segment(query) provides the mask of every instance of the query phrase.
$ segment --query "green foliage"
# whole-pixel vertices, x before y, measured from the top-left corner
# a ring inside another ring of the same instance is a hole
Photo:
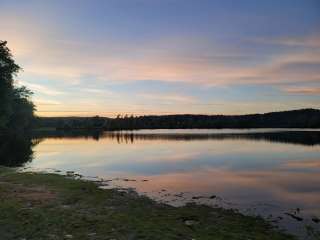
[[[21,68],[16,64],[8,47],[6,41],[0,41],[0,131],[11,131],[20,132],[21,130],[25,130],[29,128],[33,119],[34,105],[30,99],[32,92],[25,87],[18,87],[14,85],[14,78],[18,73]]]

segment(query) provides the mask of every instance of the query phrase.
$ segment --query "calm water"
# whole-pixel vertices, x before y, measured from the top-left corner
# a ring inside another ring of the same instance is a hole
[[[107,133],[83,136],[76,133],[72,135],[68,134],[53,135],[40,138],[36,141],[33,147],[33,159],[25,165],[28,169],[54,171],[54,170],[73,171],[91,179],[97,177],[113,181],[108,181],[109,187],[130,187],[155,199],[174,205],[179,205],[192,201],[238,209],[247,214],[258,214],[275,221],[279,226],[297,234],[305,234],[305,225],[309,224],[318,229],[320,224],[312,221],[314,217],[320,217],[320,131],[273,130],[149,130],[117,133]],[[300,221],[285,213],[290,213],[304,219]]]

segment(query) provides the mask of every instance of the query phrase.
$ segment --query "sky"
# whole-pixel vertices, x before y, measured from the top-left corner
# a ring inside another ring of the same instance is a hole
[[[304,108],[320,108],[320,0],[312,0],[144,0],[0,0],[0,40],[7,40],[14,57],[23,70],[16,78],[17,84],[26,86],[34,92],[33,99],[37,107],[37,116],[114,116],[118,114],[139,115],[158,114],[235,114],[258,113]]]

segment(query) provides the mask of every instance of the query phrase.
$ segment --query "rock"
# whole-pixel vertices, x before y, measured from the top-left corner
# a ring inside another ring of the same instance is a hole
[[[196,196],[192,197],[193,200],[197,200],[202,198],[206,198],[202,196]]]
[[[290,213],[284,213],[287,215],[298,221],[303,221],[303,218],[302,218]]]
[[[74,176],[74,171],[68,171],[67,170],[66,175],[70,177],[70,176]]]
[[[316,217],[313,217],[312,220],[313,222],[318,223],[320,222],[320,219]]]
[[[213,195],[208,198],[213,199],[214,199],[218,196],[215,195]]]
[[[109,183],[106,181],[102,181],[104,182],[99,182],[99,185],[102,186],[109,186]]]
[[[186,220],[185,219],[184,224],[188,226],[192,226],[197,224],[200,222],[193,220]]]
[[[130,181],[137,181],[134,179],[129,179],[125,178],[125,179],[122,180],[127,182]]]
[[[184,193],[183,192],[181,193],[173,195],[176,197],[180,197],[179,198],[183,197]]]
[[[94,233],[88,233],[87,235],[90,237],[96,236],[96,233],[92,232]]]
[[[73,239],[73,236],[70,234],[66,234],[65,237],[67,239]]]

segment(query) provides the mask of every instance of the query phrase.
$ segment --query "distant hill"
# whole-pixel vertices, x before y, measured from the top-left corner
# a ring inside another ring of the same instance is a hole
[[[302,109],[300,110],[295,110],[278,112],[274,112],[262,114],[234,115],[198,115],[188,114],[152,116],[137,116],[110,118],[100,117],[96,116],[83,118],[79,117],[56,117],[52,118],[48,117],[44,118],[38,118],[36,122],[36,128],[43,128],[70,129],[93,129],[116,130],[147,129],[165,129],[210,128],[295,128],[320,128],[320,110],[316,109]]]

